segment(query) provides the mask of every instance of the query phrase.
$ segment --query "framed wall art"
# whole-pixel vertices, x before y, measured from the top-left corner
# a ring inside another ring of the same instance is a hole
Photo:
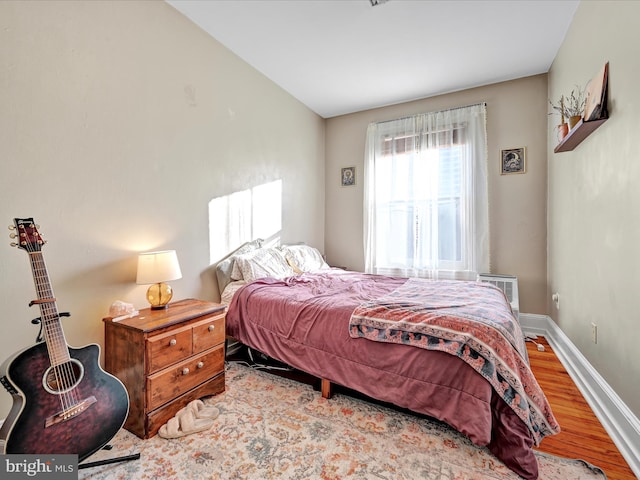
[[[501,175],[509,174],[522,173],[526,173],[526,156],[525,147],[518,147],[520,148],[503,149],[500,156],[501,166]]]
[[[355,166],[347,167],[341,168],[341,186],[354,186],[356,182],[356,177]]]

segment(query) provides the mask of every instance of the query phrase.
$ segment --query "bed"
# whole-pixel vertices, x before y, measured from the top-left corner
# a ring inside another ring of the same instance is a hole
[[[223,301],[228,303],[227,334],[244,344],[293,367],[322,379],[323,395],[330,396],[330,384],[338,384],[369,396],[443,421],[467,436],[477,445],[486,447],[516,473],[527,479],[538,478],[538,464],[532,449],[546,436],[559,432],[559,427],[544,395],[530,370],[522,332],[503,293],[492,285],[480,282],[438,281],[381,276],[330,268],[316,249],[303,245],[266,247],[258,240],[242,246],[217,265],[216,272]]]

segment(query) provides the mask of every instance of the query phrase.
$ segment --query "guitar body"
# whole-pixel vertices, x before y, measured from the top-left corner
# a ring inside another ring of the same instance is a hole
[[[59,393],[45,387],[50,370],[50,358],[44,341],[17,353],[0,368],[0,378],[13,396],[14,404],[0,431],[0,438],[5,438],[4,454],[77,454],[80,462],[108,443],[123,425],[129,411],[129,401],[126,389],[118,379],[104,371],[98,363],[100,346],[93,344],[77,349],[69,347],[70,364],[79,369],[78,380],[70,390]],[[69,408],[68,398],[74,398],[78,406]]]

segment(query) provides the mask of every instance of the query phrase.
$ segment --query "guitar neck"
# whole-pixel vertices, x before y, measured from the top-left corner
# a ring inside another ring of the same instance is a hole
[[[29,252],[30,261],[37,295],[37,300],[32,303],[39,305],[44,336],[52,366],[60,365],[70,360],[70,356],[59,315],[54,294],[50,282],[45,262],[41,252],[36,251],[34,252]]]

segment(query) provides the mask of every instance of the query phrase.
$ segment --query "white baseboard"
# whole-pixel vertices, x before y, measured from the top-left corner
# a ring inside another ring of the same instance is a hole
[[[636,476],[640,479],[640,421],[588,361],[566,335],[550,317],[543,315],[526,314],[520,313],[520,323],[525,334],[533,334],[545,337],[609,435],[612,439]]]

